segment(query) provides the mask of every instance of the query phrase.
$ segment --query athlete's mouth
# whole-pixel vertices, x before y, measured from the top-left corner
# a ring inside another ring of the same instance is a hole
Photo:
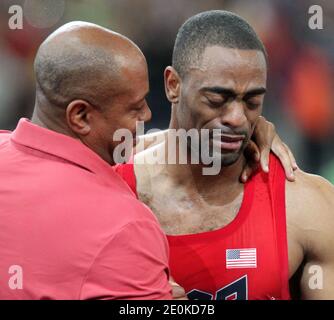
[[[245,139],[245,135],[234,135],[224,134],[220,134],[218,135],[214,135],[212,140],[214,144],[215,145],[219,147],[223,150],[236,151],[240,149]]]

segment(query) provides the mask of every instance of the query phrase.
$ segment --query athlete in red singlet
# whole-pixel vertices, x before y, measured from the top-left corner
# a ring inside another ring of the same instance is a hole
[[[190,299],[216,300],[255,299],[289,299],[289,272],[287,246],[285,201],[285,174],[283,168],[276,157],[271,154],[270,161],[270,171],[268,175],[260,170],[254,174],[246,184],[240,209],[233,221],[226,226],[216,230],[194,234],[180,235],[167,235],[170,248],[170,270],[176,282],[182,285]],[[117,171],[125,180],[136,193],[136,181],[133,163],[117,167]]]
[[[200,134],[203,129],[220,130],[220,136],[211,136],[209,143],[221,147],[221,151],[212,154],[220,160],[222,167],[217,175],[203,175],[203,163],[170,164],[166,153],[175,152],[180,159],[183,151],[189,156],[191,148],[185,150],[171,149],[169,134],[165,141],[135,155],[135,182],[132,165],[128,165],[128,175],[136,187],[139,198],[149,206],[156,215],[169,240],[171,276],[185,289],[190,299],[289,299],[289,290],[297,288],[292,297],[308,299],[334,299],[334,293],[334,187],[324,179],[296,170],[296,182],[285,182],[283,171],[275,157],[271,157],[269,174],[259,171],[244,185],[239,180],[245,161],[243,152],[262,112],[264,94],[266,90],[267,62],[265,49],[253,30],[242,18],[224,11],[203,12],[191,18],[180,28],[174,47],[173,66],[165,69],[165,85],[167,97],[172,104],[172,111],[169,133],[174,129],[197,129]],[[154,165],[152,159],[158,160]]]
[[[289,299],[289,284],[286,227],[285,202],[285,177],[283,169],[276,158],[272,156],[269,175],[259,172],[253,176],[245,186],[244,195],[240,209],[234,220],[225,227],[212,231],[188,235],[167,236],[170,247],[170,269],[175,281],[183,286],[190,299],[215,299],[219,300],[230,299]],[[191,274],[188,270],[191,265]]]

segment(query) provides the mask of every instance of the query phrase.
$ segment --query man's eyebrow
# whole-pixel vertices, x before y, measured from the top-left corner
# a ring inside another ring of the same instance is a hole
[[[199,90],[202,92],[209,92],[224,95],[236,95],[236,92],[233,90],[228,88],[217,86],[213,86],[215,87],[204,87]]]
[[[252,96],[261,95],[266,93],[266,88],[262,87],[258,87],[260,88],[255,88],[250,90],[245,93],[244,97],[248,97]]]
[[[202,92],[209,92],[223,95],[232,96],[236,96],[237,94],[235,91],[229,88],[222,87],[218,86],[214,86],[212,87],[204,87],[199,90]],[[264,94],[266,92],[266,88],[262,87],[258,87],[260,88],[255,88],[248,91],[244,94],[244,97],[247,97]]]

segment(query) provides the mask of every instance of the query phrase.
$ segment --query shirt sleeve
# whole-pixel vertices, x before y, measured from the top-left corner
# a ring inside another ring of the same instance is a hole
[[[168,281],[169,275],[168,262],[169,256],[167,239],[160,228],[155,222],[148,220],[131,222],[122,228],[100,251],[93,263],[85,279],[81,290],[80,299],[171,299],[171,288]]]

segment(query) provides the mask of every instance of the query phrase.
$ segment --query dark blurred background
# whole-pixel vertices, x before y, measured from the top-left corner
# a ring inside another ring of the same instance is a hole
[[[334,44],[333,40],[334,24],[334,1],[326,0],[311,1],[305,0],[168,0],[1,0],[0,7],[0,129],[14,129],[19,118],[31,116],[34,103],[34,80],[32,67],[34,56],[39,45],[47,35],[64,23],[74,20],[90,21],[112,29],[125,35],[137,43],[147,57],[149,67],[151,92],[148,101],[153,113],[152,121],[146,128],[166,128],[169,122],[170,106],[165,97],[163,82],[163,70],[171,61],[173,43],[178,29],[187,18],[199,12],[214,9],[223,9],[235,12],[245,18],[255,29],[267,47],[269,58],[269,70],[268,93],[266,97],[264,115],[276,125],[277,130],[283,139],[291,148],[296,156],[299,166],[304,170],[322,175],[334,183],[334,135],[333,78]],[[311,16],[308,12],[310,5],[319,4],[323,10],[323,30],[310,30],[308,23]],[[10,30],[8,23],[12,14],[7,11],[13,5],[20,5],[23,9],[24,19],[22,30]]]

